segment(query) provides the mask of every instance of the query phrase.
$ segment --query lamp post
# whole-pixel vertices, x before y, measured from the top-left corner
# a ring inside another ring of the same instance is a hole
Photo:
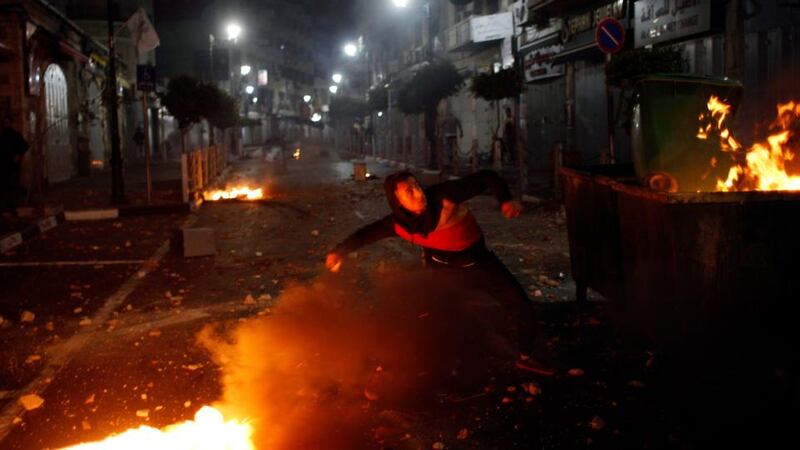
[[[114,20],[113,16],[114,10],[112,0],[107,0],[107,18],[108,36],[109,64],[107,88],[107,106],[110,118],[109,122],[111,146],[112,152],[110,161],[111,163],[112,185],[111,202],[118,205],[126,203],[124,190],[123,169],[123,159],[121,154],[119,128],[117,83],[114,28]]]

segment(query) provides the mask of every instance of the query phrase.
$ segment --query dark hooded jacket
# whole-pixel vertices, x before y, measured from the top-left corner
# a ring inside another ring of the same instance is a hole
[[[512,199],[507,183],[495,171],[483,170],[456,180],[447,181],[424,189],[428,208],[421,214],[417,215],[410,212],[401,206],[394,193],[398,182],[405,180],[412,176],[409,172],[402,172],[388,176],[384,184],[387,200],[392,211],[389,215],[358,230],[335,247],[334,252],[344,255],[382,239],[396,236],[395,225],[399,225],[409,233],[425,235],[435,230],[439,222],[443,204],[445,199],[457,204],[462,203],[487,191],[494,195],[500,204]]]

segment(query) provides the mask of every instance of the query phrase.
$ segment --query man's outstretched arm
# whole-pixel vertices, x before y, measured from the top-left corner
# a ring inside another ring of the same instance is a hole
[[[395,235],[394,228],[394,220],[391,213],[383,218],[378,220],[359,229],[353,233],[335,247],[326,257],[326,267],[334,272],[337,271],[343,259],[346,255],[363,247],[378,241]]]

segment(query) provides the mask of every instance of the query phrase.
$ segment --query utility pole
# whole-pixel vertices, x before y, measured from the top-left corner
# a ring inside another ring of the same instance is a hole
[[[111,203],[117,205],[126,203],[124,191],[123,168],[123,159],[121,154],[120,143],[118,110],[116,70],[116,62],[114,46],[115,33],[114,30],[114,9],[112,0],[107,0],[107,15],[108,37],[109,63],[107,86],[107,104],[110,120],[109,124],[112,152],[111,156],[112,188]]]

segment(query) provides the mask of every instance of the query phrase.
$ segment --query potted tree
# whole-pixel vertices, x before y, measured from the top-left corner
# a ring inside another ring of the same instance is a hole
[[[438,60],[424,66],[415,73],[412,78],[401,87],[398,94],[398,107],[406,115],[424,113],[424,125],[428,148],[437,150],[435,161],[430,161],[430,166],[441,168],[442,157],[437,134],[437,116],[438,106],[441,101],[459,92],[464,85],[464,78],[450,61]],[[434,156],[433,150],[430,157]]]
[[[471,93],[477,98],[481,98],[492,103],[496,113],[496,122],[492,137],[492,150],[494,153],[496,161],[501,155],[502,142],[499,136],[499,130],[501,126],[500,100],[507,98],[513,98],[518,96],[524,92],[524,87],[515,68],[508,68],[495,72],[480,73],[472,77],[470,88]]]

